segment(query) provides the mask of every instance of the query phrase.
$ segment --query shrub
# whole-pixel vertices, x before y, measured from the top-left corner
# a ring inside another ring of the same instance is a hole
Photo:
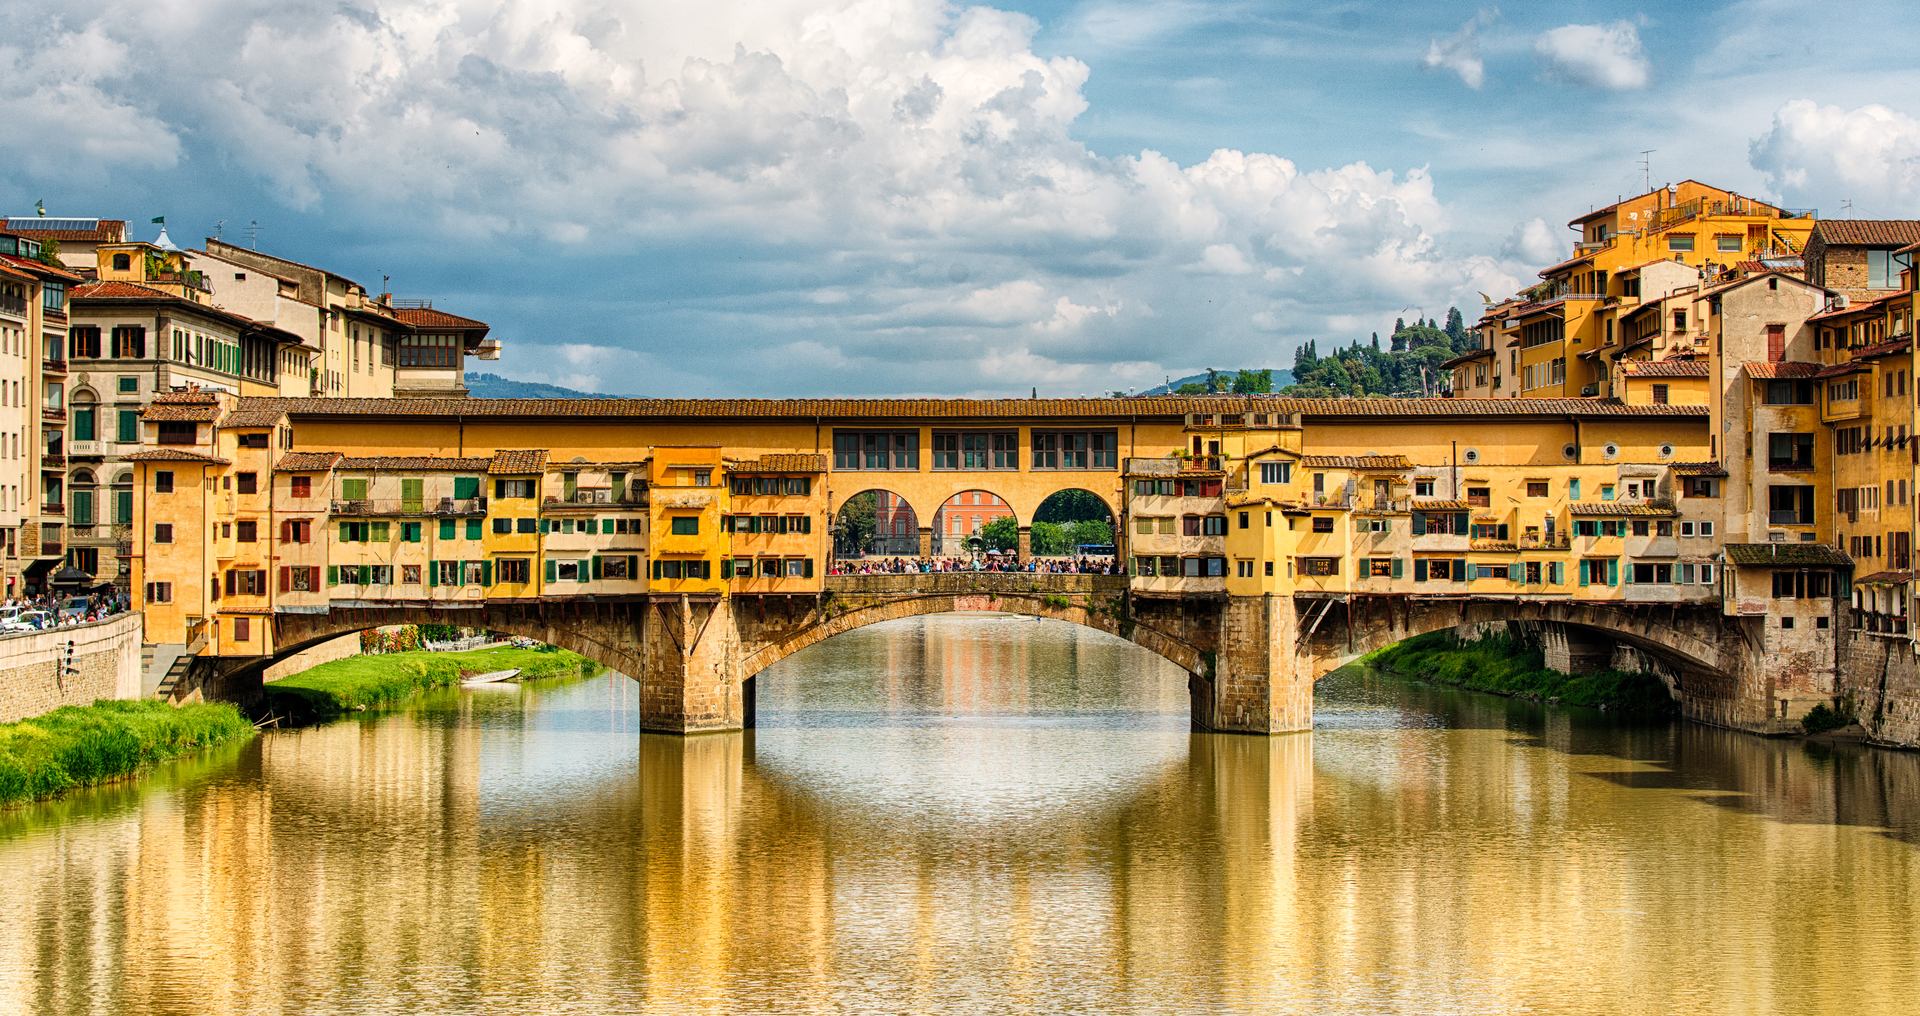
[[[1800,721],[1804,732],[1813,735],[1829,732],[1852,724],[1855,720],[1848,710],[1837,708],[1830,708],[1825,702],[1814,706]]]
[[[196,703],[178,707],[156,701],[101,701],[89,706],[65,706],[42,716],[0,726],[0,805],[12,805],[56,796],[75,789],[129,777],[141,768],[253,734],[253,725],[230,703]]]

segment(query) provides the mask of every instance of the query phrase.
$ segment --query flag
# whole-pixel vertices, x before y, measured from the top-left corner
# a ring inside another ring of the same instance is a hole
[[[165,226],[165,219],[164,215],[159,217],[156,217],[150,220],[152,224]]]

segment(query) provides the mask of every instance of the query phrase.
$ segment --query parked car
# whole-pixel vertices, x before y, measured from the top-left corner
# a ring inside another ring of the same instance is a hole
[[[58,618],[62,620],[70,618],[84,619],[90,608],[90,603],[87,597],[81,596],[79,597],[70,597],[61,604],[58,611]]]
[[[52,613],[44,610],[25,610],[16,614],[0,626],[0,630],[11,633],[36,631],[54,627],[57,621]]]

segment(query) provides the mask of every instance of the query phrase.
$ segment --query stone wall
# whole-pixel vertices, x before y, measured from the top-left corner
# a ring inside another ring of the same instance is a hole
[[[361,654],[359,633],[352,633],[310,647],[280,661],[267,668],[262,678],[268,683],[312,668],[319,665]]]
[[[135,699],[141,694],[142,614],[129,613],[91,624],[0,638],[0,722],[11,722],[67,705],[86,705],[100,699]]]
[[[1887,638],[1856,632],[1845,640],[1837,697],[1845,704],[1850,704],[1869,737],[1877,742],[1911,748],[1920,747],[1920,661],[1904,638]]]

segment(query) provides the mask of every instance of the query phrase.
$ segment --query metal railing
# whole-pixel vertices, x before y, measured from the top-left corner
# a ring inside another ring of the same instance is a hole
[[[617,497],[611,489],[578,489],[570,495],[548,495],[543,500],[543,505],[550,507],[579,506],[637,506],[647,504],[647,493],[646,489],[621,491]]]
[[[336,515],[433,516],[481,516],[487,513],[488,499],[484,496],[471,498],[409,499],[335,499],[330,502],[330,513]]]

